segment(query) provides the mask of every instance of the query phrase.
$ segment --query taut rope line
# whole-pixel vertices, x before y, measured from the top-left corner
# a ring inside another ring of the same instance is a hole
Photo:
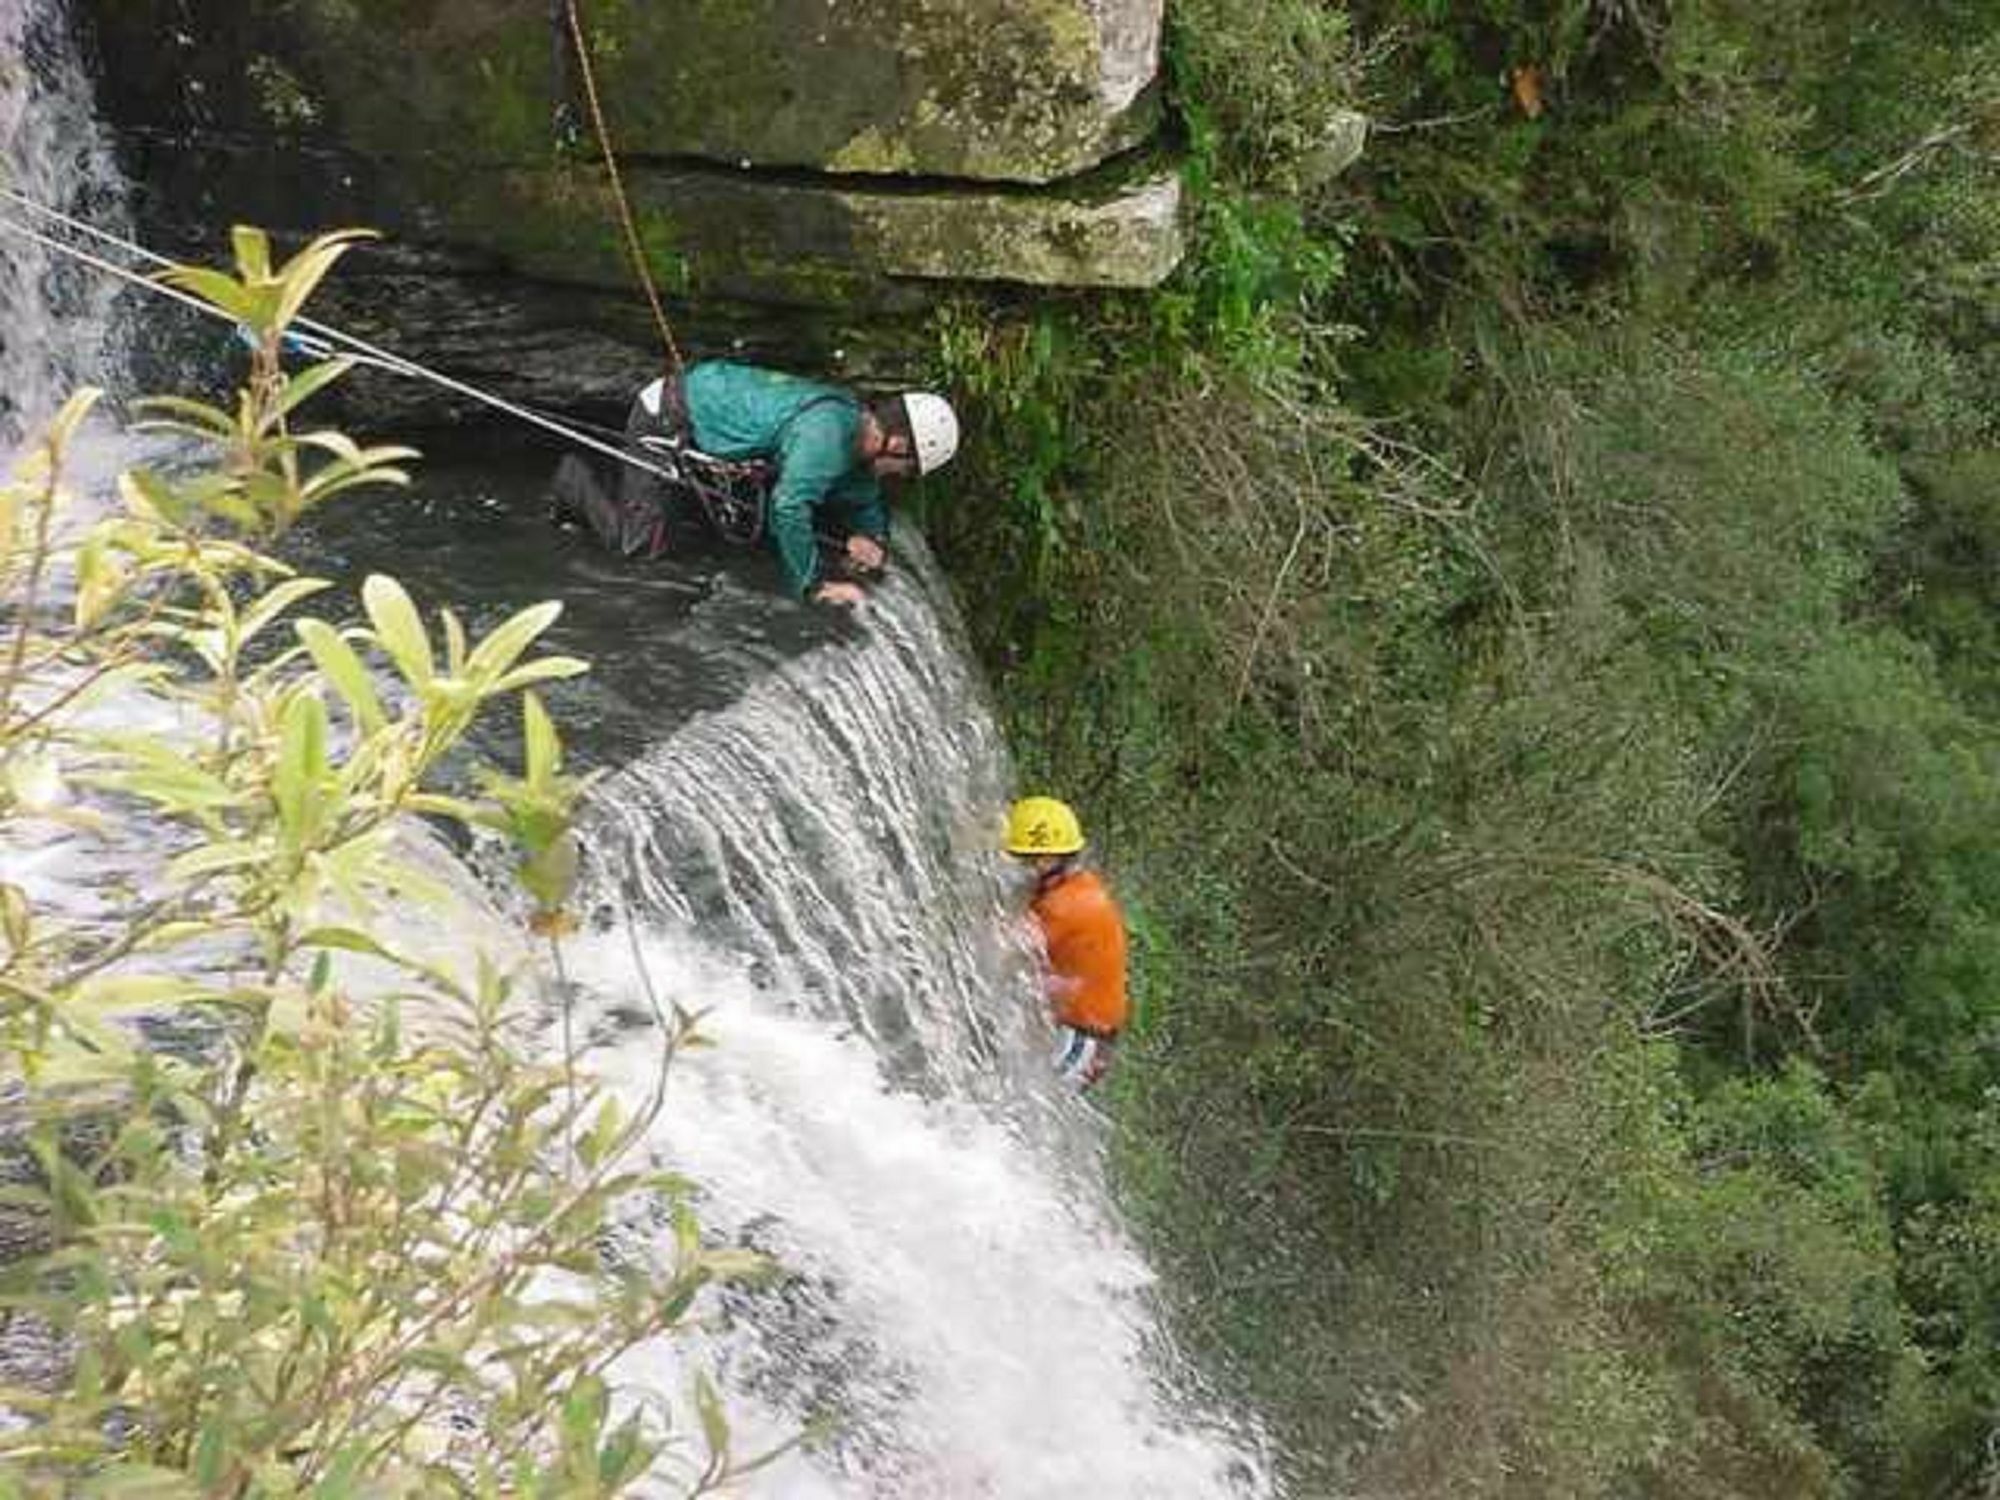
[[[648,458],[628,447],[601,440],[580,428],[596,426],[566,421],[486,392],[303,315],[295,321],[308,334],[288,333],[287,344],[310,358],[329,358],[338,354],[395,374],[424,380],[541,428],[620,463],[668,479],[680,479],[681,469]],[[167,284],[16,220],[0,215],[0,232],[18,235],[109,275],[175,301],[227,324],[236,322],[227,313]],[[171,269],[178,262],[53,209],[0,184],[0,201],[29,211],[64,228],[116,248],[148,264]]]

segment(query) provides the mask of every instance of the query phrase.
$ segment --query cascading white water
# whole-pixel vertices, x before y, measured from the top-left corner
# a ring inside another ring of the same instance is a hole
[[[1020,1054],[1026,990],[1003,994],[1001,983],[1025,975],[996,880],[998,817],[1009,789],[1004,751],[950,627],[948,597],[933,571],[920,561],[871,607],[864,635],[790,661],[760,666],[763,678],[725,713],[706,714],[680,727],[604,789],[599,817],[621,834],[632,897],[647,915],[728,946],[794,1008],[848,1023],[866,1037],[900,1080],[916,1088],[1004,1100],[1042,1080],[1045,1069],[1011,1077],[1006,1064]],[[741,639],[754,631],[741,595],[727,594],[709,608],[719,640]],[[900,550],[921,560],[920,543],[906,537]]]
[[[705,1009],[718,1047],[677,1062],[659,1158],[706,1185],[705,1223],[776,1255],[790,1275],[779,1292],[734,1298],[729,1334],[707,1347],[739,1393],[759,1399],[778,1425],[824,1408],[841,1434],[822,1452],[777,1471],[768,1493],[787,1495],[1191,1497],[1269,1492],[1252,1433],[1226,1433],[1188,1397],[1147,1305],[1148,1273],[1107,1200],[1087,1110],[1051,1084],[1030,956],[1017,930],[1023,902],[996,849],[1010,773],[997,733],[957,642],[943,588],[914,538],[901,539],[905,565],[873,598],[860,635],[773,667],[737,703],[678,727],[598,792],[591,841],[600,865],[599,907],[623,911],[577,953],[591,1066],[645,1087],[648,1051],[637,1044],[630,919],[655,985],[686,1009]],[[629,1372],[653,1385],[673,1383],[664,1351]]]
[[[753,684],[732,701],[659,726],[655,744],[598,786],[588,815],[591,928],[570,944],[573,1012],[586,1066],[643,1097],[657,1050],[639,974],[689,1011],[718,1046],[682,1055],[649,1150],[700,1184],[706,1232],[766,1250],[785,1270],[774,1288],[721,1293],[706,1310],[708,1332],[635,1352],[617,1371],[626,1392],[672,1399],[693,1367],[716,1369],[743,1447],[786,1437],[809,1417],[825,1418],[829,1437],[743,1483],[741,1494],[781,1497],[1260,1497],[1274,1489],[1257,1434],[1199,1399],[1152,1314],[1147,1272],[1102,1183],[1098,1121],[1051,1082],[1032,959],[1017,926],[1021,902],[994,844],[1011,777],[1001,742],[959,645],[948,594],[915,538],[902,539],[903,564],[853,629],[803,652],[771,651],[763,636],[777,604],[741,590],[719,589],[681,626]],[[120,191],[56,0],[0,0],[0,173],[23,193],[103,222]],[[0,447],[10,447],[81,380],[115,384],[111,294],[16,237],[0,237]],[[88,434],[77,456],[108,471],[130,458],[109,436]],[[87,903],[52,863],[35,898]],[[410,934],[446,958],[451,936]]]
[[[53,0],[0,0],[0,184],[50,207],[114,228],[122,221],[123,184],[92,106],[92,94],[62,7]],[[31,239],[0,232],[0,453],[11,453],[23,438],[34,433],[78,385],[108,381],[120,360],[113,329],[119,296],[116,284],[66,262]]]

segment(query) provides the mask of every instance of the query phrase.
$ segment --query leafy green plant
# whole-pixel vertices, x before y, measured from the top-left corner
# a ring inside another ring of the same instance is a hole
[[[326,235],[277,265],[261,232],[236,230],[236,273],[184,268],[169,279],[239,320],[253,341],[249,378],[232,410],[178,398],[151,403],[152,420],[194,443],[194,459],[124,473],[116,511],[93,520],[66,487],[65,455],[95,394],[79,393],[0,495],[0,839],[19,847],[60,828],[81,848],[115,837],[162,851],[107,917],[64,913],[18,882],[0,883],[0,1045],[19,1085],[19,1131],[33,1168],[6,1203],[36,1248],[0,1270],[0,1306],[11,1326],[52,1331],[66,1370],[0,1396],[15,1418],[0,1437],[0,1490],[13,1494],[300,1495],[508,1493],[614,1495],[655,1474],[698,1494],[742,1473],[714,1389],[697,1384],[698,1440],[682,1444],[649,1405],[612,1394],[606,1369],[623,1351],[682,1325],[701,1286],[760,1269],[755,1256],[703,1244],[683,1181],[646,1166],[640,1140],[660,1109],[667,1060],[699,1037],[692,1015],[660,1015],[661,1088],[634,1108],[522,1048],[537,935],[558,958],[574,861],[568,818],[583,784],[560,774],[560,740],[532,687],[585,670],[574,657],[530,654],[560,606],[527,608],[475,641],[448,608],[431,624],[392,579],[368,578],[357,624],[297,614],[330,589],[255,546],[328,498],[360,486],[404,483],[408,449],[361,447],[337,432],[297,427],[302,404],[348,368],[339,358],[287,375],[278,358],[285,328],[355,235]],[[423,862],[424,817],[499,830],[516,848],[532,933],[468,943],[450,892]],[[514,697],[522,703],[525,773],[487,773],[479,801],[440,787],[440,768],[481,712]],[[607,1230],[641,1209],[672,1225],[658,1251],[608,1264],[600,1248]],[[168,1054],[142,1045],[139,1027],[162,1016],[199,1030],[200,1044]],[[462,934],[414,952],[395,930]]]

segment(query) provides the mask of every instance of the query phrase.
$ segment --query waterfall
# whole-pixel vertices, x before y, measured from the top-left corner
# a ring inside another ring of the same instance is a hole
[[[757,590],[718,588],[659,633],[730,664],[738,688],[689,701],[667,652],[637,702],[658,707],[639,752],[621,752],[590,795],[585,929],[567,944],[567,1026],[548,1025],[547,1047],[575,1035],[582,1065],[642,1099],[657,1052],[653,998],[697,1012],[712,1046],[681,1055],[648,1151],[698,1184],[705,1232],[763,1250],[782,1268],[772,1286],[714,1293],[697,1334],[634,1351],[615,1373],[627,1399],[674,1400],[695,1368],[715,1371],[742,1447],[781,1440],[817,1418],[828,1434],[731,1491],[767,1497],[1187,1497],[1268,1495],[1275,1488],[1257,1431],[1207,1400],[1159,1327],[1145,1262],[1121,1222],[1102,1178],[1103,1122],[1048,1076],[1049,1033],[1020,919],[1025,897],[995,843],[1013,778],[941,579],[917,537],[904,535],[896,571],[856,622],[811,618]],[[67,23],[55,0],[0,0],[0,173],[23,193],[114,225],[121,194]],[[117,383],[113,296],[16,236],[0,236],[0,442],[9,450],[79,382]],[[35,895],[76,913],[97,898],[77,872],[101,850],[4,852]],[[430,559],[475,590],[482,537],[504,531],[491,518]],[[129,461],[121,441],[92,428],[78,442],[85,474]],[[319,568],[358,579],[362,541],[335,536]],[[451,962],[466,933],[416,930],[401,940]],[[482,922],[475,864],[456,867],[473,926]],[[520,576],[511,581],[535,593],[564,594],[575,579]],[[620,638],[626,657],[647,664],[657,642]],[[420,472],[417,508],[450,494]],[[645,1253],[646,1224],[634,1224],[630,1253]]]
[[[106,136],[93,111],[91,91],[66,14],[54,0],[0,0],[0,184],[49,206],[117,229],[123,220],[123,187]],[[31,240],[0,232],[0,453],[7,453],[42,424],[80,383],[106,383],[121,364],[114,328],[119,296],[115,284],[67,262]]]
[[[997,732],[959,642],[948,594],[916,538],[901,536],[901,567],[876,594],[856,636],[774,664],[735,702],[682,723],[598,788],[587,842],[596,854],[598,927],[575,954],[591,1065],[640,1094],[647,1084],[646,1007],[634,991],[635,943],[660,997],[699,1011],[717,1045],[676,1062],[657,1158],[705,1185],[704,1224],[777,1257],[786,1274],[776,1291],[731,1296],[725,1332],[705,1348],[737,1390],[775,1410],[777,1426],[824,1411],[838,1434],[824,1450],[776,1471],[769,1494],[787,1495],[1194,1497],[1268,1492],[1253,1443],[1202,1417],[1152,1319],[1147,1268],[1120,1225],[1101,1178],[1097,1121],[1051,1081],[1031,957],[1018,928],[1025,897],[996,846],[1011,774]],[[665,1351],[634,1362],[650,1384],[670,1385],[673,1360]]]

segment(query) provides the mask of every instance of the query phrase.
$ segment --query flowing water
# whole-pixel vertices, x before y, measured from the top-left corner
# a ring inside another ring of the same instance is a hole
[[[43,0],[0,0],[0,185],[62,211],[117,229],[123,222],[123,189],[109,144],[91,108],[91,92],[63,11]],[[114,316],[120,302],[116,285],[27,238],[0,232],[0,454],[11,453],[24,436],[36,431],[78,384],[100,381],[120,363]],[[101,475],[113,470],[123,451],[101,432],[88,457]]]
[[[745,1482],[741,1493],[773,1496],[1026,1497],[1262,1495],[1274,1488],[1253,1426],[1225,1420],[1159,1332],[1146,1269],[1102,1182],[1102,1121],[1049,1081],[1032,959],[1018,926],[1021,897],[994,845],[1012,774],[961,640],[948,590],[915,534],[898,535],[894,574],[857,619],[834,617],[777,599],[765,561],[706,558],[668,566],[624,565],[548,527],[541,490],[555,454],[504,432],[436,438],[413,493],[345,502],[295,535],[297,561],[351,591],[369,570],[395,572],[425,607],[453,601],[477,631],[528,601],[558,596],[568,609],[547,643],[593,659],[593,674],[550,693],[575,766],[599,773],[586,813],[585,927],[569,944],[566,1025],[548,1016],[548,1046],[570,1031],[587,1067],[643,1098],[658,1054],[657,1004],[699,1011],[714,1045],[677,1060],[649,1152],[698,1184],[708,1234],[766,1250],[785,1270],[772,1287],[717,1295],[699,1334],[634,1353],[617,1372],[625,1390],[672,1400],[699,1367],[716,1371],[743,1441],[776,1440],[819,1418],[827,1437]],[[65,204],[103,163],[81,76],[53,12],[0,0],[0,120],[8,179]],[[14,241],[0,237],[8,410],[42,414],[70,381],[119,381],[103,337],[109,307]],[[421,935],[442,960],[468,941],[458,928]],[[511,725],[483,748],[504,757]]]

